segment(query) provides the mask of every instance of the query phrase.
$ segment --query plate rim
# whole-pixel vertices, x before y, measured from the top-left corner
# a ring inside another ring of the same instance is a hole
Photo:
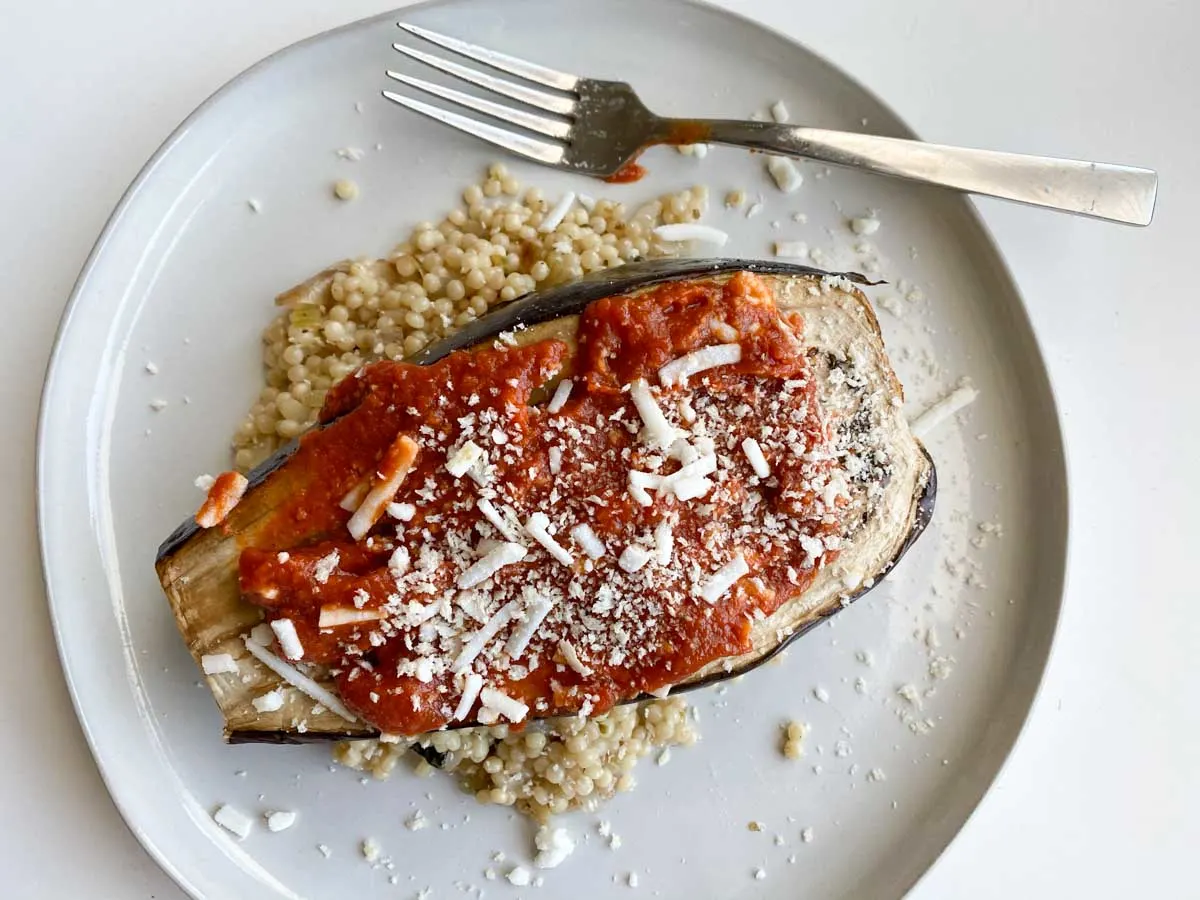
[[[180,889],[196,900],[212,900],[178,868],[140,824],[116,785],[83,707],[83,700],[68,655],[62,620],[67,601],[52,590],[45,486],[50,477],[46,448],[50,402],[63,365],[61,359],[65,338],[86,293],[92,274],[130,207],[162,161],[191,130],[194,124],[213,106],[264,67],[337,34],[389,19],[401,19],[411,12],[445,5],[452,0],[422,0],[319,31],[269,53],[221,83],[174,127],[136,173],[112,209],[79,270],[55,330],[40,392],[35,439],[35,482],[39,559],[56,649],[74,713],[100,777],[124,824],[151,858]],[[1001,279],[1016,300],[1013,309],[1034,350],[1039,364],[1035,377],[1042,382],[1049,420],[1043,438],[1050,444],[1058,474],[1055,506],[1061,510],[1061,521],[1054,530],[1055,555],[1052,617],[1021,718],[993,772],[980,779],[978,794],[959,825],[934,853],[927,866],[904,886],[904,896],[920,885],[975,817],[984,800],[1007,769],[1037,710],[1043,705],[1046,674],[1062,627],[1071,559],[1071,521],[1070,460],[1066,451],[1058,396],[1041,339],[1030,318],[1027,304],[1003,249],[987,225],[971,194],[960,194],[955,198],[992,254],[997,267],[994,277]],[[888,112],[906,138],[920,139],[915,129],[886,101],[847,70],[801,40],[751,16],[708,0],[661,0],[682,8],[697,8],[761,31],[816,60]]]

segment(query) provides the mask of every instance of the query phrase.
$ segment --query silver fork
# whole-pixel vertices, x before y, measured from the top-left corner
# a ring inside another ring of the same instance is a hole
[[[407,85],[519,129],[507,128],[387,90],[385,98],[534,161],[600,178],[620,180],[637,172],[630,168],[643,148],[658,144],[714,143],[745,147],[774,154],[802,158],[1121,223],[1147,225],[1153,216],[1158,176],[1151,170],[1127,166],[973,149],[770,122],[665,118],[650,112],[629,84],[568,74],[413,25],[398,23],[407,33],[523,81],[511,80],[395,42],[394,49],[424,64],[540,112],[487,99],[391,70],[386,75]]]

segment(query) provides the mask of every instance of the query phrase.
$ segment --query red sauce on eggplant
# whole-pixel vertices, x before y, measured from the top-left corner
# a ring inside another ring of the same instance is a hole
[[[369,365],[331,389],[320,418],[325,427],[303,436],[296,454],[259,488],[278,491],[281,504],[247,536],[239,562],[242,594],[273,618],[291,618],[304,648],[303,660],[328,665],[345,705],[385,732],[412,735],[452,724],[470,670],[489,688],[528,707],[529,717],[609,710],[615,703],[676,684],[715,661],[749,651],[752,624],[808,588],[818,568],[836,556],[839,527],[836,466],[802,342],[800,317],[778,310],[765,281],[740,273],[725,282],[670,282],[636,296],[598,300],[581,315],[574,360],[561,340],[458,352],[428,367],[388,361]],[[355,542],[345,527],[364,488],[388,474],[377,470],[400,434],[420,447],[389,508],[363,541]],[[669,488],[651,492],[652,503],[644,506],[629,490],[630,469],[667,477],[696,453],[717,460],[704,495],[681,500]],[[659,387],[657,372],[665,364],[705,346],[740,344],[741,361],[693,375],[685,386]],[[656,404],[687,440],[667,450],[648,444],[628,386],[638,378],[652,386]],[[523,542],[528,553],[469,591],[456,586],[463,572],[497,542]],[[465,646],[504,609],[517,612],[464,671],[452,671]],[[570,564],[557,560],[521,527],[535,513],[545,513]],[[447,459],[469,439],[486,451],[486,465],[458,478],[447,470]],[[532,401],[570,363],[572,389],[558,413]],[[711,603],[701,595],[713,578],[739,554],[749,570]],[[592,561],[571,529],[585,523],[605,546],[605,554]],[[742,442],[756,439],[771,469],[767,477],[757,476]],[[482,497],[508,517],[503,535],[479,510]],[[550,609],[522,649],[521,620]],[[634,572],[618,564],[629,546],[643,549],[630,559],[651,558]],[[477,700],[465,720],[496,717]],[[329,621],[356,620],[321,628],[322,607]],[[674,546],[660,560],[668,529]]]

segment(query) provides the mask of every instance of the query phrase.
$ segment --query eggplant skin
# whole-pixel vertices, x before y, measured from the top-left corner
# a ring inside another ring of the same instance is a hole
[[[635,295],[665,282],[684,280],[724,280],[737,272],[752,272],[769,280],[781,307],[798,309],[805,319],[810,358],[860,368],[870,386],[854,398],[885,436],[889,469],[881,484],[882,499],[863,513],[863,523],[834,563],[824,568],[809,590],[754,627],[752,650],[738,657],[711,663],[672,690],[679,694],[749,672],[790,646],[795,640],[870,591],[914,545],[931,521],[937,493],[936,471],[930,455],[909,430],[896,402],[904,393],[886,358],[878,322],[859,286],[875,284],[855,273],[831,273],[786,263],[719,259],[715,260],[662,260],[626,265],[508,303],[409,359],[416,364],[430,364],[452,352],[489,341],[502,332],[514,332],[521,344],[555,336],[571,343],[578,314],[592,301],[618,295]],[[181,632],[197,662],[206,653],[229,652],[242,657],[241,637],[261,616],[259,610],[240,598],[236,574],[242,536],[271,514],[272,497],[288,489],[285,478],[268,479],[288,462],[299,443],[295,439],[251,471],[246,495],[221,528],[201,529],[189,518],[159,546],[155,566]],[[332,713],[310,714],[312,702],[292,689],[282,712],[256,714],[250,700],[284,683],[255,663],[249,683],[232,685],[211,676],[207,680],[225,719],[225,739],[230,743],[296,744],[377,736],[377,731],[362,721],[350,723]],[[854,581],[843,582],[847,566],[853,566]]]

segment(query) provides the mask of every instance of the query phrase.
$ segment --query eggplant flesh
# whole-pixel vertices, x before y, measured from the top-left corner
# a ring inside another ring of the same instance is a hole
[[[825,411],[833,417],[837,442],[871,442],[865,451],[876,456],[872,477],[851,481],[852,506],[857,517],[835,562],[822,568],[808,589],[753,626],[749,652],[710,663],[671,689],[675,694],[741,675],[775,656],[799,637],[871,590],[916,541],[931,520],[936,494],[936,472],[927,451],[909,430],[900,408],[903,392],[886,357],[877,320],[859,285],[871,283],[854,273],[832,274],[803,266],[743,260],[667,260],[626,265],[508,303],[409,359],[427,365],[457,350],[488,342],[501,332],[514,332],[518,344],[558,337],[572,346],[579,313],[591,302],[609,296],[634,296],[671,280],[724,281],[741,271],[755,273],[770,284],[780,308],[800,310],[805,322],[803,338]],[[249,655],[243,638],[262,618],[261,610],[241,597],[237,564],[242,547],[254,544],[254,534],[270,526],[272,512],[286,496],[321,474],[286,466],[298,444],[294,440],[250,472],[246,493],[221,526],[203,530],[189,518],[160,545],[155,565],[180,631],[198,664],[204,655],[230,653],[238,663],[239,673],[205,676],[224,719],[224,736],[231,743],[300,743],[373,737],[378,731],[363,720],[350,721],[316,703]],[[280,690],[284,702],[278,710],[260,712],[252,701],[272,690]],[[322,671],[310,671],[311,677],[332,690]]]

